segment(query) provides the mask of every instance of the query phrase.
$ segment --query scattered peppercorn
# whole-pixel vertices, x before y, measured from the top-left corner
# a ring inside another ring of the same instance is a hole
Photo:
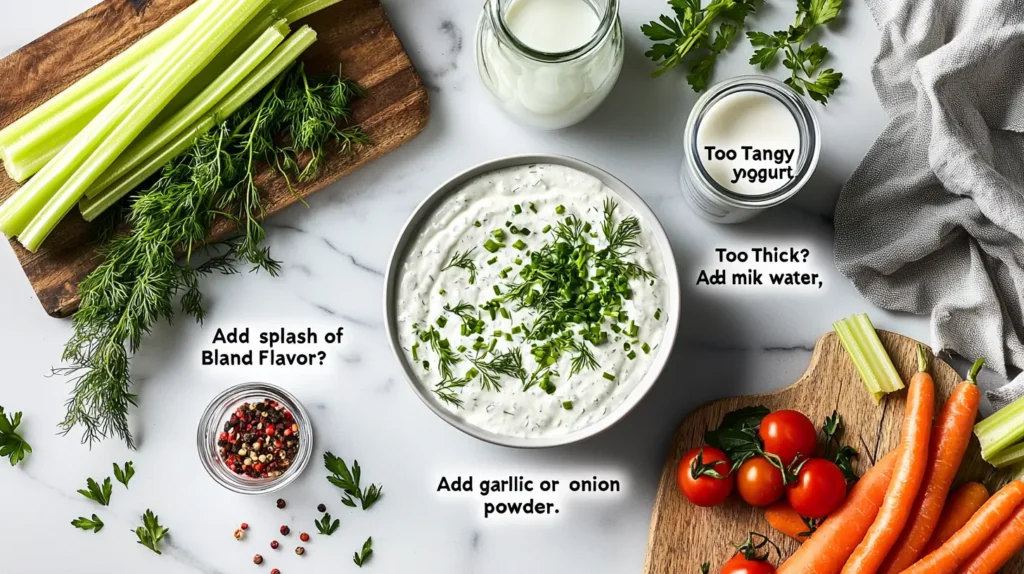
[[[263,558],[260,554],[256,554],[253,559],[254,564],[259,565],[263,563]]]
[[[270,574],[280,574],[280,570],[276,568],[275,568],[271,570]]]
[[[237,407],[225,423],[217,443],[221,460],[234,473],[252,478],[275,478],[290,468],[296,457],[299,449],[298,427],[293,415],[276,401],[268,398],[260,402],[244,403]],[[278,500],[279,508],[284,508],[284,500]]]
[[[322,503],[317,506],[317,510],[320,512],[326,512],[327,508],[325,504]]]
[[[304,542],[308,542],[310,538],[309,534],[304,532],[300,534],[300,540]]]
[[[243,538],[244,534],[242,530],[240,529],[236,529],[235,533],[234,531],[234,536],[237,540],[241,540]]]
[[[285,536],[289,535],[290,532],[290,528],[286,525],[282,525],[280,528],[280,533]]]
[[[304,547],[300,546],[295,548],[295,553],[298,555],[303,555],[305,551]]]
[[[279,548],[279,542],[275,540],[274,540],[270,542],[270,544],[271,548],[276,550],[277,549]]]
[[[282,509],[286,508],[286,501],[283,499],[277,499],[276,504],[277,508]]]
[[[240,526],[241,530],[246,530],[250,527],[249,526],[247,523],[243,522]]]

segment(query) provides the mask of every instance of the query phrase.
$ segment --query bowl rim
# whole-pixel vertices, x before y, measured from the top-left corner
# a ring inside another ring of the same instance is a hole
[[[559,154],[535,153],[502,157],[482,162],[455,175],[436,188],[420,202],[406,222],[392,249],[385,275],[384,311],[386,332],[391,350],[400,363],[405,377],[419,398],[441,419],[466,434],[491,444],[522,449],[550,448],[580,442],[603,432],[622,419],[639,404],[659,378],[673,350],[680,322],[681,288],[674,254],[665,229],[653,211],[639,194],[622,181],[603,169],[582,160]],[[622,403],[609,414],[593,424],[565,434],[546,437],[518,437],[497,434],[468,423],[436,401],[416,376],[398,338],[396,309],[398,284],[405,253],[426,220],[446,197],[477,177],[498,170],[532,164],[553,164],[571,168],[597,178],[630,206],[648,225],[662,256],[668,290],[667,300],[676,307],[668,312],[666,331],[653,364]]]

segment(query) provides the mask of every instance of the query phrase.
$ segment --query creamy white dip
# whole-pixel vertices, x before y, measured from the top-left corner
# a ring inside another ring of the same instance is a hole
[[[506,168],[481,176],[447,197],[424,223],[419,234],[406,253],[400,274],[397,298],[397,325],[400,343],[420,383],[430,392],[442,379],[435,354],[422,341],[418,346],[418,360],[413,360],[412,348],[419,341],[414,325],[435,327],[454,349],[461,344],[470,345],[474,339],[460,335],[461,319],[443,309],[463,301],[478,307],[495,298],[494,285],[502,289],[517,278],[521,266],[529,261],[528,252],[553,241],[552,233],[541,233],[572,214],[591,224],[598,237],[588,239],[598,250],[608,245],[600,231],[605,199],[616,201],[615,221],[637,215],[630,206],[596,178],[568,167],[546,164]],[[519,380],[505,377],[500,390],[484,390],[478,378],[456,392],[463,403],[461,408],[439,400],[447,409],[473,426],[501,435],[519,437],[541,437],[565,434],[598,422],[621,404],[648,371],[659,353],[669,311],[662,258],[647,221],[641,220],[640,248],[627,258],[658,276],[656,280],[631,280],[632,298],[624,301],[622,309],[639,329],[635,338],[613,332],[607,319],[602,326],[609,336],[601,346],[587,343],[600,367],[569,376],[571,357],[566,352],[553,369],[562,375],[551,379],[557,388],[551,395],[536,385],[524,391]],[[495,329],[508,334],[515,325],[531,325],[536,315],[531,309],[515,310],[515,305],[505,305],[512,317],[491,319],[486,310],[479,313],[487,323],[482,333],[489,344]],[[497,336],[496,353],[520,347],[526,372],[532,373],[538,366],[530,350],[538,341],[527,341],[522,332],[513,336],[513,342]],[[457,253],[475,249],[471,256],[477,267],[477,279],[470,285],[470,272],[457,267],[442,271]],[[492,254],[482,247],[497,228],[505,229],[505,247]],[[511,235],[505,222],[531,230],[530,236]],[[460,377],[473,365],[464,360],[453,368]],[[520,251],[511,246],[519,238],[528,246]],[[448,320],[442,328],[436,324],[440,315]],[[510,266],[514,269],[501,279],[500,272]],[[636,357],[629,360],[626,342]],[[421,360],[430,361],[430,369],[423,369]],[[564,206],[564,214],[555,213],[557,206]],[[515,205],[521,206],[521,213],[515,214]]]

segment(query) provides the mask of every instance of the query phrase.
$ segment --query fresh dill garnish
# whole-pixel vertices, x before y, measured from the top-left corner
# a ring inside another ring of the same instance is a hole
[[[358,87],[336,74],[309,77],[301,64],[295,66],[218,127],[198,137],[189,150],[165,166],[157,181],[137,194],[127,211],[128,231],[111,236],[99,251],[104,261],[78,285],[82,302],[73,319],[74,332],[62,355],[66,366],[53,371],[73,378],[74,386],[61,427],[65,434],[77,427],[83,428],[83,442],[91,443],[114,434],[135,448],[128,422],[129,408],[137,403],[130,372],[130,357],[137,352],[143,339],[160,321],[171,321],[175,314],[174,300],[179,299],[182,312],[202,323],[206,313],[199,282],[202,276],[212,273],[235,274],[241,264],[276,275],[281,267],[262,244],[265,237],[260,221],[266,215],[256,177],[262,163],[304,181],[316,177],[328,145],[334,141],[342,152],[368,139],[359,129],[341,127]],[[240,235],[215,247],[207,241],[216,220],[223,217],[234,223]],[[195,264],[191,255],[208,247],[212,255],[205,263]]]
[[[452,268],[462,268],[470,273],[469,284],[474,284],[477,276],[477,269],[476,265],[472,259],[472,256],[476,248],[475,247],[463,252],[456,251],[448,264],[441,269],[442,272]]]
[[[425,330],[416,330],[421,341],[427,343],[433,351],[438,357],[438,368],[443,379],[450,379],[453,375],[453,367],[463,359],[452,349],[448,340],[442,338],[440,333],[432,326]]]
[[[475,357],[466,357],[480,376],[482,389],[490,391],[497,391],[501,389],[501,376],[518,379],[525,384],[527,375],[523,367],[522,356],[519,347],[507,351],[495,354],[491,360],[485,361],[480,354]]]
[[[452,406],[458,408],[462,407],[464,403],[457,393],[471,381],[471,379],[463,378],[457,379],[450,377],[445,378],[434,387],[433,391],[439,400]]]

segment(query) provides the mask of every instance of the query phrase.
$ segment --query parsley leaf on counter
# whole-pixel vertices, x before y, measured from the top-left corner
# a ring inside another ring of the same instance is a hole
[[[820,69],[829,53],[828,49],[816,42],[804,48],[803,42],[815,28],[830,23],[837,17],[842,6],[842,0],[798,0],[795,24],[788,29],[770,34],[759,32],[748,32],[747,35],[755,51],[749,62],[764,70],[775,63],[779,52],[783,52],[783,64],[792,74],[784,82],[801,95],[807,94],[813,100],[825,105],[841,83],[843,75],[830,68]]]
[[[641,27],[642,32],[654,43],[645,55],[659,65],[653,75],[657,77],[679,64],[689,55],[693,55],[687,79],[692,88],[699,93],[708,87],[718,55],[727,49],[738,32],[743,28],[747,16],[753,12],[759,0],[711,0],[706,6],[702,6],[702,0],[668,0],[675,16],[662,15],[658,21],[653,21]]]
[[[12,415],[5,415],[3,407],[0,405],[0,457],[5,457],[9,458],[11,466],[15,466],[24,459],[26,455],[32,452],[31,446],[16,432],[22,420],[22,412],[17,412]]]
[[[350,470],[345,461],[328,451],[323,454],[325,466],[333,475],[327,477],[328,481],[344,491],[345,495],[342,499],[342,503],[354,509],[357,505],[355,500],[359,500],[363,510],[367,510],[377,502],[383,493],[382,488],[376,484],[372,484],[363,491],[360,486],[361,470],[356,460]]]
[[[151,510],[147,509],[147,511],[142,515],[143,525],[138,527],[135,531],[138,538],[138,543],[148,548],[158,554],[162,554],[160,547],[160,543],[170,530],[162,526],[158,523],[158,518]]]
[[[80,489],[76,491],[85,497],[98,503],[104,506],[108,506],[110,502],[110,497],[112,493],[112,483],[108,476],[102,484],[102,488],[93,478],[87,478],[87,489]]]
[[[71,521],[72,526],[84,530],[91,530],[95,533],[97,533],[105,526],[101,520],[96,514],[92,514],[92,518],[80,517]]]
[[[353,560],[355,564],[361,568],[366,561],[370,559],[373,553],[372,544],[372,537],[369,537],[364,544],[360,552],[354,553]]]
[[[340,519],[334,519],[332,523],[332,516],[326,512],[321,520],[315,520],[314,522],[320,534],[330,536],[340,527]]]
[[[113,465],[113,469],[116,480],[124,485],[127,490],[128,486],[128,483],[135,473],[132,460],[125,463],[123,471],[115,462]]]

